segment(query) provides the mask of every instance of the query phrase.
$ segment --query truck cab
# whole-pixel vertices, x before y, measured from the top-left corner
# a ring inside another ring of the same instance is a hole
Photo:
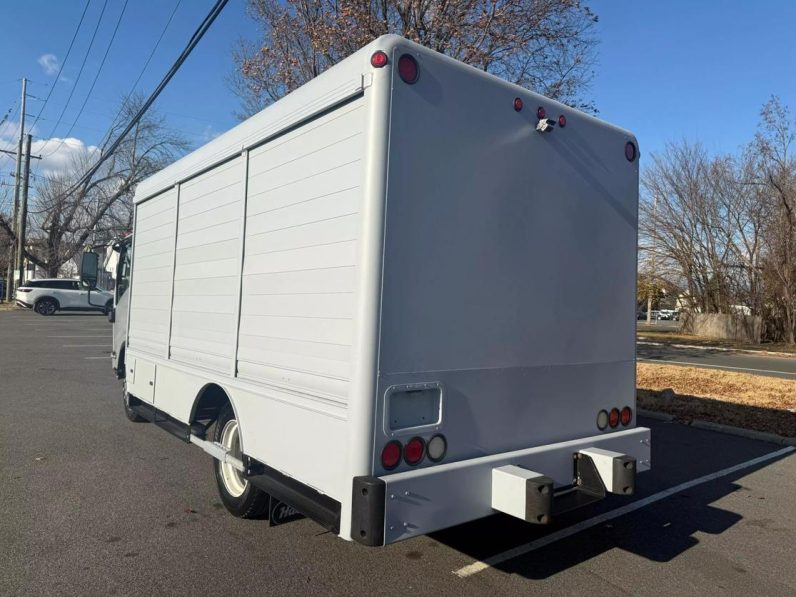
[[[125,354],[128,318],[129,296],[132,256],[132,235],[113,244],[113,251],[118,253],[118,257],[115,270],[116,286],[114,293],[113,308],[109,315],[109,319],[113,325],[112,367],[118,379],[125,379]]]

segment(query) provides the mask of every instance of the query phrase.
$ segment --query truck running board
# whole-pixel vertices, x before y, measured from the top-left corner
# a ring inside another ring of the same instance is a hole
[[[201,439],[205,439],[206,428],[198,424],[188,425],[174,418],[153,406],[153,405],[141,401],[134,404],[131,402],[130,407],[136,414],[163,429],[186,443],[190,443],[190,437],[194,436]]]
[[[295,508],[295,510],[336,534],[340,533],[341,503],[297,480],[284,474],[277,470],[248,456],[244,456],[245,476],[254,485],[277,500]]]
[[[230,463],[243,474],[252,484],[271,496],[272,500],[272,510],[276,509],[279,503],[292,507],[298,512],[337,534],[340,528],[341,504],[337,501],[263,463],[245,455],[239,460],[233,456],[220,444],[206,440],[206,427],[199,424],[188,425],[172,417],[150,404],[140,401],[130,404],[130,408],[137,414],[185,442],[195,444],[216,459]],[[292,518],[292,514],[287,510],[279,517],[286,521]]]

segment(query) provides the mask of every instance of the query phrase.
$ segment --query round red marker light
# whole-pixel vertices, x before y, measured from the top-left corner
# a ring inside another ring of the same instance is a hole
[[[388,64],[388,57],[386,53],[380,50],[373,53],[371,57],[371,65],[376,68],[382,68]]]
[[[616,428],[620,421],[620,412],[617,408],[613,408],[609,414],[609,426],[612,428]]]
[[[558,124],[560,128],[564,128],[567,124],[567,120],[565,116],[564,115],[560,115],[558,119]]]
[[[399,58],[398,67],[399,75],[403,81],[409,84],[413,84],[418,80],[419,74],[419,70],[417,62],[415,58],[408,54],[404,54]]]
[[[394,440],[387,443],[382,450],[381,459],[383,467],[388,470],[394,469],[399,464],[401,457],[401,446],[400,442]]]
[[[425,443],[423,439],[419,437],[413,437],[406,445],[404,451],[404,460],[411,465],[416,465],[423,459],[425,452]]]
[[[620,416],[620,421],[623,426],[627,426],[631,422],[632,418],[632,410],[627,406],[622,409]]]
[[[545,119],[546,117],[546,113],[545,109],[541,106],[540,105],[537,109],[537,117],[540,119]]]
[[[521,98],[515,98],[513,103],[515,111],[519,112],[520,111],[522,110],[523,106],[523,102]]]
[[[625,156],[627,160],[631,162],[635,160],[637,155],[636,145],[632,142],[628,141],[625,147]]]

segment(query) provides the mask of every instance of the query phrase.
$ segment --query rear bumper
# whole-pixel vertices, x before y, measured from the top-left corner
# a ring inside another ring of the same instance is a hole
[[[19,299],[15,299],[16,304],[19,306],[27,308],[32,308],[32,304],[26,302]]]
[[[574,484],[573,456],[582,450],[597,448],[627,455],[636,460],[638,473],[650,469],[650,429],[640,427],[627,430],[488,456],[384,476],[379,478],[363,477],[355,479],[352,538],[366,537],[356,525],[368,521],[371,527],[366,544],[387,544],[467,522],[496,513],[492,505],[493,469],[509,465],[513,465],[534,471],[552,479],[557,487]],[[367,483],[369,500],[360,499],[363,487],[357,486]],[[373,541],[379,534],[378,524],[384,524],[381,541]],[[374,486],[383,486],[383,503],[381,497]],[[374,492],[379,498],[373,500]]]

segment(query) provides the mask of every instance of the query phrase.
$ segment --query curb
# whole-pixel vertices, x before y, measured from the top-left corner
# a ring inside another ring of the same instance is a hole
[[[786,437],[771,433],[758,431],[701,420],[693,420],[689,422],[681,421],[675,421],[675,417],[669,414],[656,411],[650,411],[643,409],[637,409],[637,414],[640,416],[666,422],[674,422],[704,430],[723,433],[775,444],[789,446],[796,446],[796,438]]]
[[[657,420],[668,422],[674,421],[674,416],[669,414],[656,411],[650,411],[643,409],[637,409],[637,414],[640,416]]]
[[[691,422],[690,426],[706,430],[739,436],[751,439],[758,440],[783,445],[796,446],[796,438],[790,438],[771,433],[757,431],[700,420],[695,420]]]
[[[796,353],[781,352],[761,350],[746,349],[704,345],[683,344],[677,343],[654,341],[648,337],[637,336],[637,344],[655,346],[663,346],[677,348],[682,348],[702,350],[711,350],[725,352],[732,352],[756,355],[774,356],[788,358],[796,358]]]

